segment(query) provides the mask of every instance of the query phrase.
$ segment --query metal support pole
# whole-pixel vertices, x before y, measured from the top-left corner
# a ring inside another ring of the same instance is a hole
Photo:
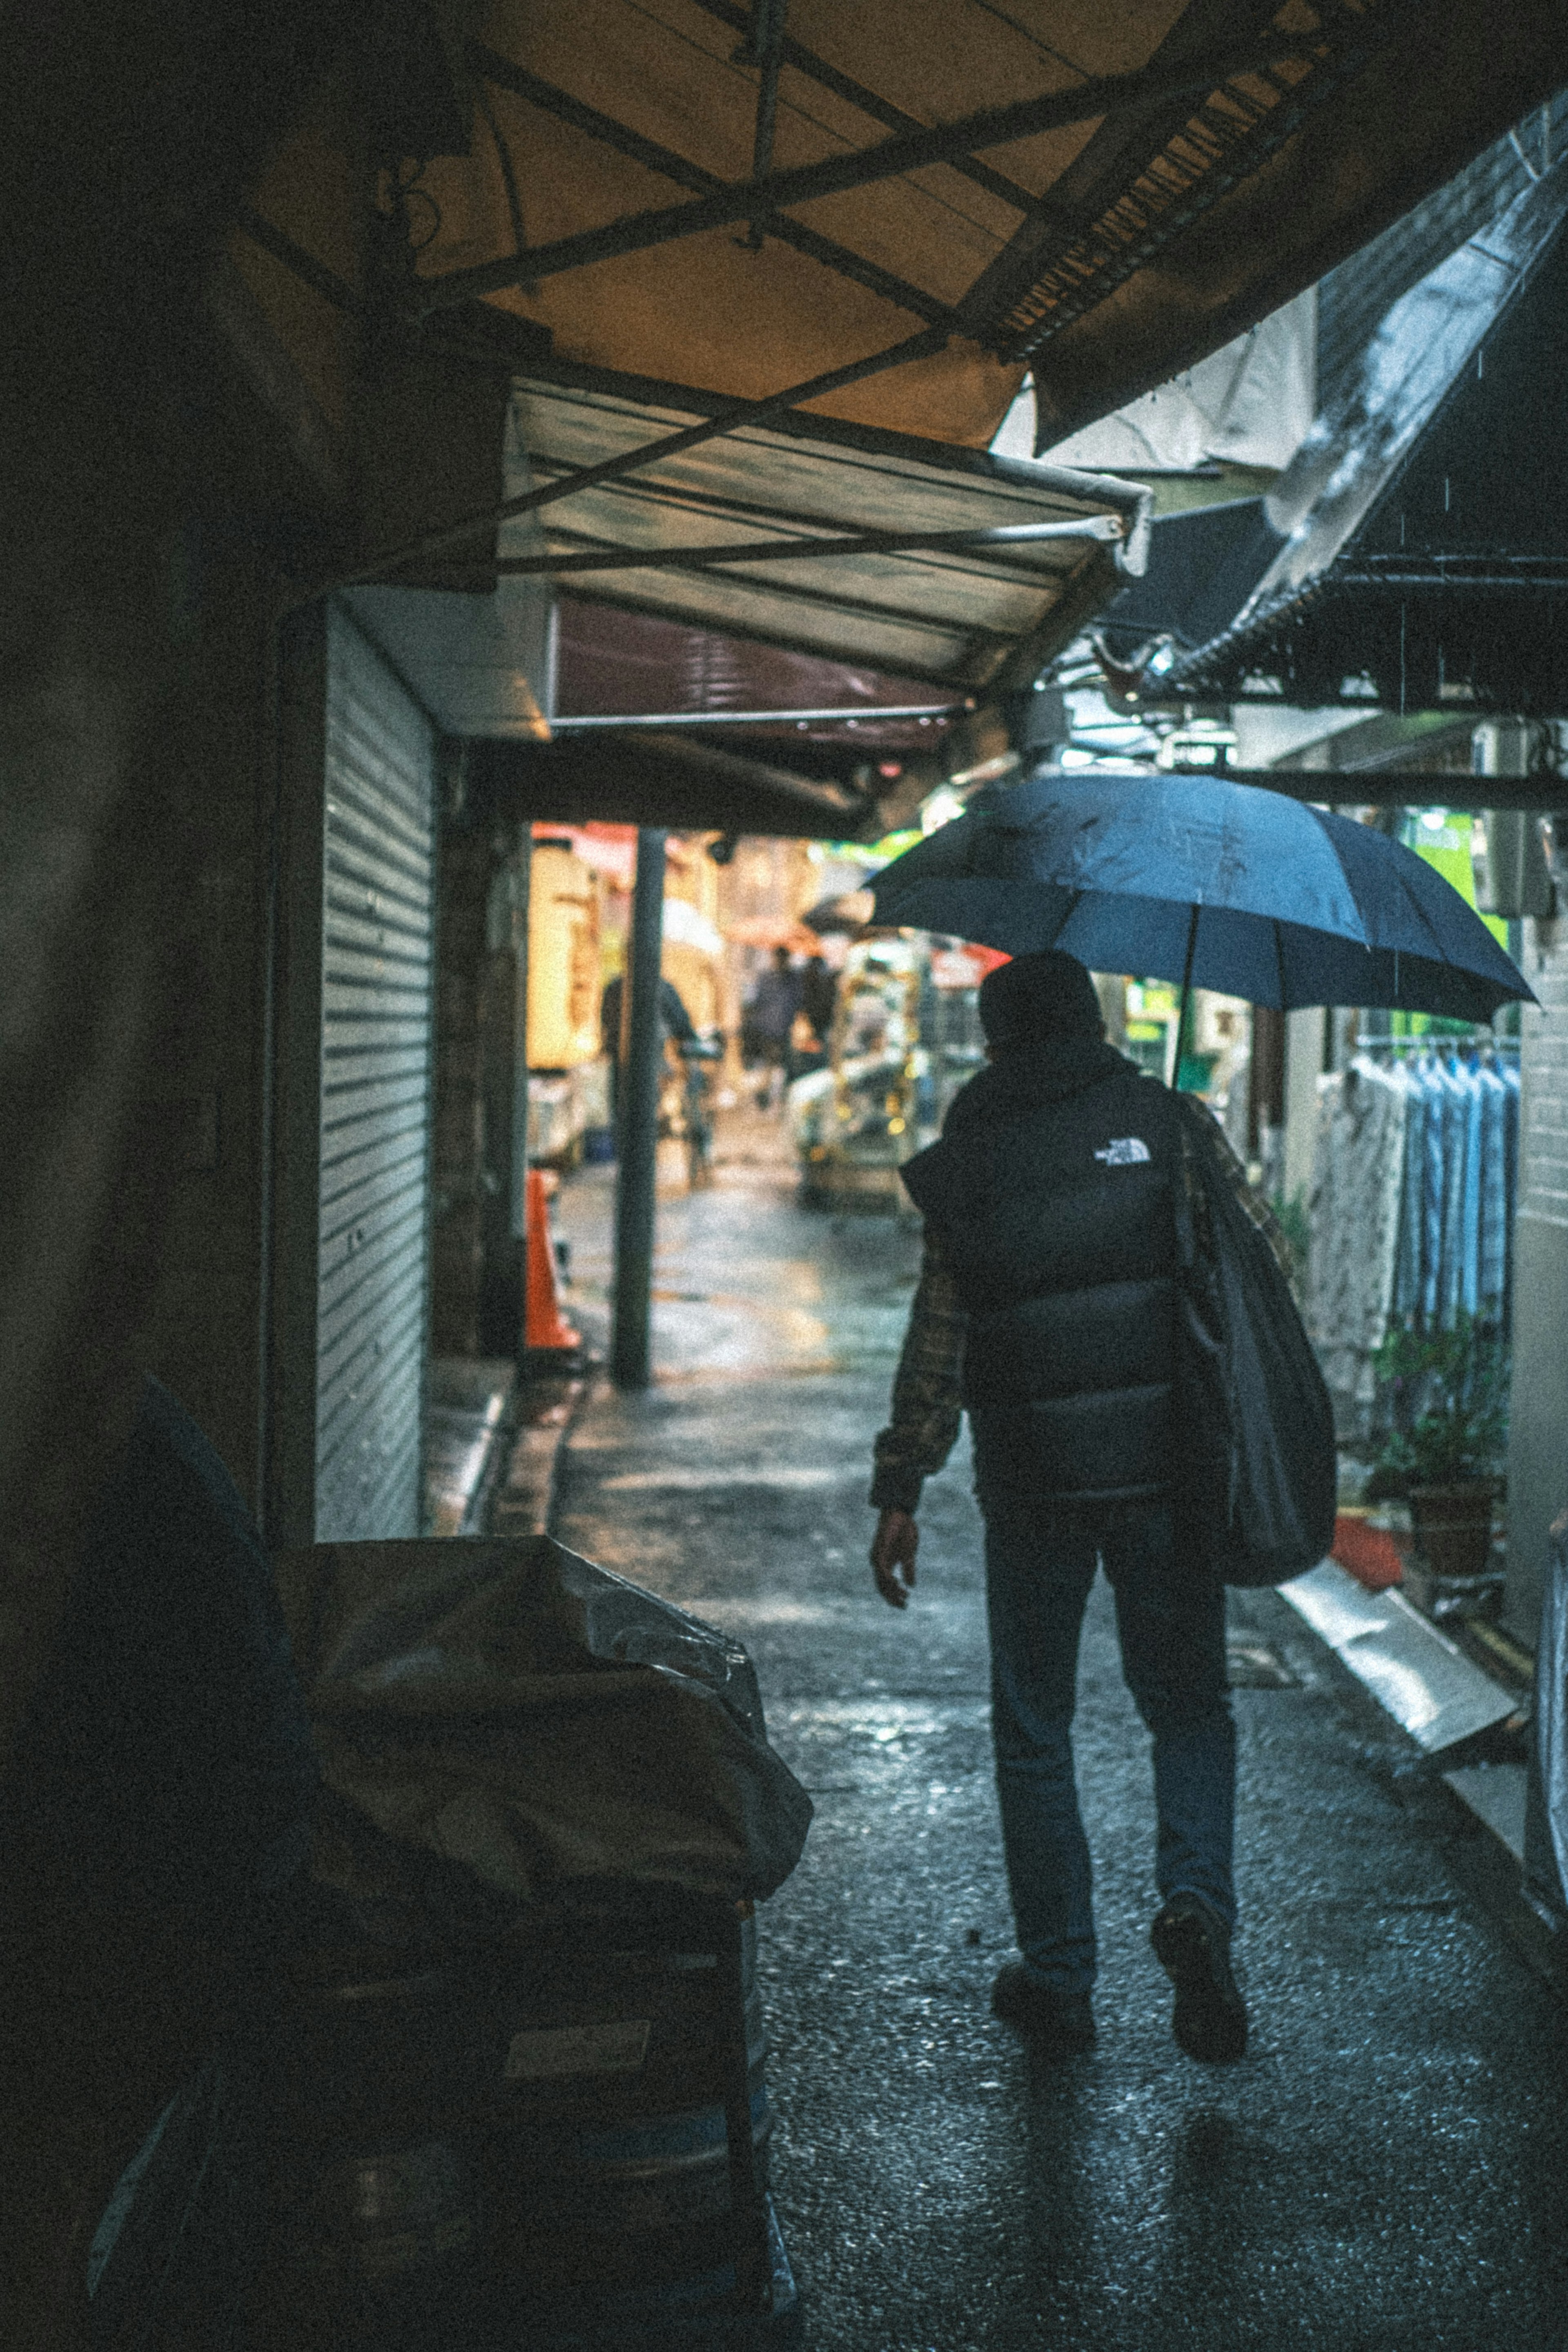
[[[646,1388],[650,1379],[649,1326],[656,1199],[657,1123],[663,1036],[659,1008],[666,833],[639,827],[632,921],[623,1014],[627,1047],[620,1074],[618,1160],[615,1245],[615,1286],[611,1366],[613,1381],[621,1387]]]

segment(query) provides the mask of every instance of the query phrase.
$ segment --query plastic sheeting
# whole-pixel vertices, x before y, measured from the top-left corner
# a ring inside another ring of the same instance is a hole
[[[1337,405],[1319,417],[1264,503],[1268,522],[1284,541],[1232,626],[1240,637],[1324,577],[1351,544],[1481,344],[1556,235],[1568,207],[1568,165],[1559,163],[1490,224],[1435,268],[1390,309],[1366,348],[1359,373]]]
[[[1312,287],[1179,376],[1043,452],[1050,463],[1096,472],[1144,468],[1164,472],[1191,471],[1216,459],[1251,467],[1281,469],[1289,464],[1313,421],[1315,404],[1316,289]],[[999,436],[993,447],[1012,454],[1013,443]],[[1027,396],[1029,430],[1033,433],[1033,393]]]
[[[810,1798],[768,1744],[755,1675],[746,1653],[711,1627],[546,1538],[518,1542],[433,1540],[315,1546],[280,1556],[278,1575],[329,1791],[331,1834],[318,1844],[316,1876],[356,1903],[385,1895],[384,1842],[435,1855],[511,1903],[539,1901],[578,1881],[679,1887],[728,1899],[770,1895],[798,1861],[811,1817]],[[372,1826],[369,1838],[355,1837],[355,1817]]]
[[[1329,1560],[1281,1587],[1281,1594],[1427,1755],[1446,1750],[1505,1719],[1515,1709],[1516,1697],[1493,1680],[1395,1591],[1364,1591],[1335,1560]]]

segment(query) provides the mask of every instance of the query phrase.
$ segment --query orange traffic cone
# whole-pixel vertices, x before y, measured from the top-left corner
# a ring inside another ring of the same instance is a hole
[[[526,1181],[527,1255],[524,1348],[528,1350],[566,1351],[580,1349],[582,1336],[565,1321],[561,1310],[556,1286],[556,1264],[548,1224],[546,1185],[542,1171],[530,1170]]]

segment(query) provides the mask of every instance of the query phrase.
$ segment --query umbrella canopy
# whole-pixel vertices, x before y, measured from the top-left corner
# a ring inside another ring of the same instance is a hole
[[[989,787],[965,814],[886,866],[872,884],[878,922],[952,934],[1016,954],[1058,947],[1094,970],[1163,977],[1283,1009],[1321,1004],[1379,1005],[1485,1022],[1508,1000],[1535,1000],[1521,973],[1472,909],[1438,873],[1400,845],[1356,823],[1261,790],[1203,777],[1101,774],[1087,777],[1044,770],[1016,787]]]

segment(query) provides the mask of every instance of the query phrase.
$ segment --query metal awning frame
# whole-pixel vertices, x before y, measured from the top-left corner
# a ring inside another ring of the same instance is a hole
[[[1072,167],[1070,196],[1049,209],[1047,246],[1038,225],[1026,221],[975,282],[961,307],[965,327],[1007,361],[1032,361],[1051,339],[1101,303],[1237,184],[1261,170],[1314,111],[1359,70],[1394,30],[1415,20],[1411,0],[1393,0],[1366,13],[1325,8],[1316,41],[1299,38],[1293,56],[1312,59],[1296,81],[1280,75],[1279,59],[1260,61],[1247,75],[1273,94],[1260,104],[1230,77],[1195,108],[1178,101],[1149,121],[1144,137],[1130,152],[1115,121],[1103,123]],[[1184,27],[1178,19],[1166,44],[1179,43]]]
[[[734,224],[753,223],[773,234],[773,220],[784,208],[866,186],[935,164],[972,161],[977,152],[1100,118],[1158,113],[1197,92],[1209,97],[1239,76],[1265,72],[1285,58],[1310,56],[1320,63],[1326,34],[1270,33],[1183,59],[1173,58],[1127,74],[1090,78],[1068,89],[972,114],[952,123],[899,131],[865,149],[694,195],[689,203],[653,209],[485,263],[420,281],[411,299],[419,314]],[[1390,7],[1357,26],[1378,33],[1403,10]],[[481,51],[474,59],[477,71],[488,72],[487,58],[512,72],[509,62]],[[1342,7],[1333,12],[1336,22],[1352,15]]]
[[[929,612],[914,612],[906,604],[872,604],[868,597],[853,597],[837,590],[830,596],[821,588],[805,588],[797,581],[769,581],[765,587],[775,604],[812,604],[820,612],[861,612],[868,621],[904,621],[911,628],[934,628]],[[594,604],[614,604],[624,612],[646,612],[655,618],[672,618],[664,606],[631,589],[595,585]],[[784,638],[733,616],[725,616],[724,636],[743,637],[752,645],[783,645]],[[962,633],[972,641],[1013,646],[1011,633],[966,617]],[[917,657],[910,656],[900,677],[925,677],[933,687],[952,686],[952,678],[943,670],[924,667]],[[630,572],[658,572],[659,562],[626,565]],[[690,564],[694,572],[708,572],[710,564]],[[598,577],[605,572],[602,564],[589,564]],[[843,657],[830,653],[830,662]]]
[[[668,618],[667,607],[628,583],[638,572],[721,572],[725,562],[768,567],[731,575],[779,602],[864,614],[870,622],[958,632],[970,640],[1014,649],[987,692],[1010,690],[1023,670],[1028,681],[1069,633],[1100,608],[1106,593],[1103,567],[1082,562],[1057,567],[998,562],[1008,546],[1057,541],[1105,548],[1117,570],[1137,573],[1147,556],[1152,498],[1145,485],[938,443],[835,417],[758,412],[740,416],[710,393],[571,362],[552,360],[531,364],[518,381],[676,414],[699,414],[732,435],[753,424],[804,444],[939,471],[952,480],[972,474],[977,488],[1053,497],[1082,510],[1034,524],[983,526],[948,532],[855,530],[839,536],[696,548],[627,550],[600,540],[562,562],[544,552],[499,560],[498,570],[539,575],[586,573],[594,601]],[[967,615],[958,622],[836,588],[832,593],[774,573],[772,567],[837,553],[849,558],[926,550],[960,566],[966,550],[984,554],[993,582],[1054,594],[1050,610],[1023,635]],[[733,513],[825,533],[825,517],[765,499],[650,484],[631,487],[631,497],[699,514]],[[593,466],[559,471],[528,495],[532,509],[551,492],[594,488],[685,452],[702,431],[696,426],[648,441]],[[896,665],[903,675],[952,688],[952,672],[908,654]],[[728,614],[721,625],[731,636],[769,645],[791,641]],[[581,544],[589,536],[552,523],[553,536]],[[552,467],[547,451],[537,457],[539,471]]]
[[[819,530],[824,527],[821,515],[761,499],[742,498],[731,492],[708,493],[692,488],[659,488],[623,478],[618,488],[626,499],[689,510]],[[530,453],[530,471],[535,474],[559,474],[567,470],[559,462],[536,453]],[[552,524],[550,528],[563,538],[585,537]],[[1105,532],[1108,541],[1120,535],[1131,544],[1134,533],[1131,529],[1120,534]],[[947,452],[947,469],[951,471],[955,452]],[[681,392],[679,397],[696,400],[701,395]],[[1095,535],[1086,530],[1078,536]],[[959,533],[955,545],[966,535]],[[1025,577],[1037,577],[1032,570]],[[814,425],[826,421],[814,418]],[[1073,535],[1064,530],[1058,536]]]
[[[414,539],[373,553],[349,572],[315,581],[303,588],[297,601],[303,604],[338,588],[375,583],[446,552],[514,520],[602,482],[617,479],[659,461],[752,425],[773,423],[812,400],[943,351],[951,339],[942,330],[928,330],[869,356],[758,400],[717,404],[699,423],[587,467],[577,469]],[[591,370],[574,373],[608,380],[608,372]],[[534,373],[552,374],[542,363],[530,362]],[[709,404],[697,394],[689,404],[700,408]]]
[[[638,555],[557,523],[551,525],[552,536],[584,547],[603,547],[608,559],[559,567],[547,559],[500,560],[496,567],[499,572],[531,569],[547,576],[558,568],[604,573],[614,570],[651,571],[675,566],[679,559],[654,549]],[[820,519],[803,516],[792,509],[771,509],[760,502],[706,497],[690,491],[668,494],[622,484],[623,495],[646,498],[649,503],[752,513],[782,520],[819,523]],[[769,582],[770,592],[783,600],[829,604],[843,611],[860,610],[889,619],[902,618],[915,625],[929,624],[929,616],[885,604],[868,604],[840,592],[827,599],[796,583]],[[968,618],[963,625],[968,635],[1011,644],[1015,634],[989,628],[984,623]],[[839,551],[849,554],[874,551],[868,541],[845,541]],[[782,551],[775,546],[758,547],[759,560],[770,560]],[[820,542],[799,552],[815,556],[834,551]],[[593,602],[616,603],[613,593],[595,590]],[[1022,583],[1038,583],[1038,571],[1019,571]],[[1062,536],[1094,537],[1090,530],[1074,530]],[[645,609],[641,605],[621,599],[622,609]],[[687,568],[707,568],[695,554]],[[532,470],[542,470],[538,461],[531,461]],[[915,542],[910,541],[907,551],[914,551]]]
[[[505,90],[689,193],[689,202],[647,209],[532,247],[521,244],[521,218],[512,204],[514,252],[501,259],[410,279],[383,296],[385,307],[416,328],[440,310],[745,221],[751,246],[769,236],[949,336],[968,336],[1016,365],[1104,300],[1219,199],[1260,170],[1393,35],[1421,21],[1415,0],[1368,0],[1323,7],[1312,30],[1259,30],[1184,55],[1186,16],[1178,19],[1146,66],[934,125],[921,122],[784,34],[782,0],[694,0],[695,6],[744,34],[738,61],[759,68],[752,176],[733,184],[476,39],[468,42],[468,65],[479,83]],[[790,208],[935,166],[951,168],[1017,214],[1020,226],[955,303],[795,218]],[[780,70],[784,63],[889,129],[889,138],[781,173],[770,168]],[[1063,183],[1037,194],[982,160],[983,152],[1086,122],[1099,125]],[[344,287],[270,223],[247,215],[246,230],[340,308],[361,308]],[[516,190],[511,158],[485,99],[482,102],[510,192]]]
[[[1119,519],[1089,516],[1079,520],[936,532],[868,531],[786,541],[766,541],[712,544],[680,550],[599,548],[578,552],[497,559],[494,568],[499,576],[531,576],[650,570],[699,570],[738,563],[777,562],[870,554],[983,551],[989,553],[1056,541],[1120,542],[1125,535]],[[1039,571],[1009,566],[1010,575],[1025,584],[1038,585]],[[687,505],[685,499],[671,499],[669,505]]]
[[[868,705],[738,710],[556,716],[550,722],[552,737],[572,732],[608,730],[682,731],[693,728],[737,727],[751,730],[785,725],[799,727],[839,722],[848,728],[863,725],[873,731],[880,725],[894,722],[945,720],[967,715],[975,708],[973,697],[961,701],[940,704],[878,706]]]
[[[895,104],[824,60],[782,29],[776,50],[778,59],[893,131],[916,131],[927,127]],[[1018,184],[975,155],[962,152],[946,159],[954,171],[1026,215],[1039,210],[1038,199]],[[751,28],[751,10],[733,0],[695,0],[695,5],[716,20],[745,34]]]
[[[726,182],[475,40],[470,45],[471,60],[486,80],[510,91],[649,169],[705,197],[728,193]],[[776,211],[765,216],[766,232],[840,276],[883,298],[895,307],[954,332],[960,331],[960,320],[953,307],[847,247]]]

